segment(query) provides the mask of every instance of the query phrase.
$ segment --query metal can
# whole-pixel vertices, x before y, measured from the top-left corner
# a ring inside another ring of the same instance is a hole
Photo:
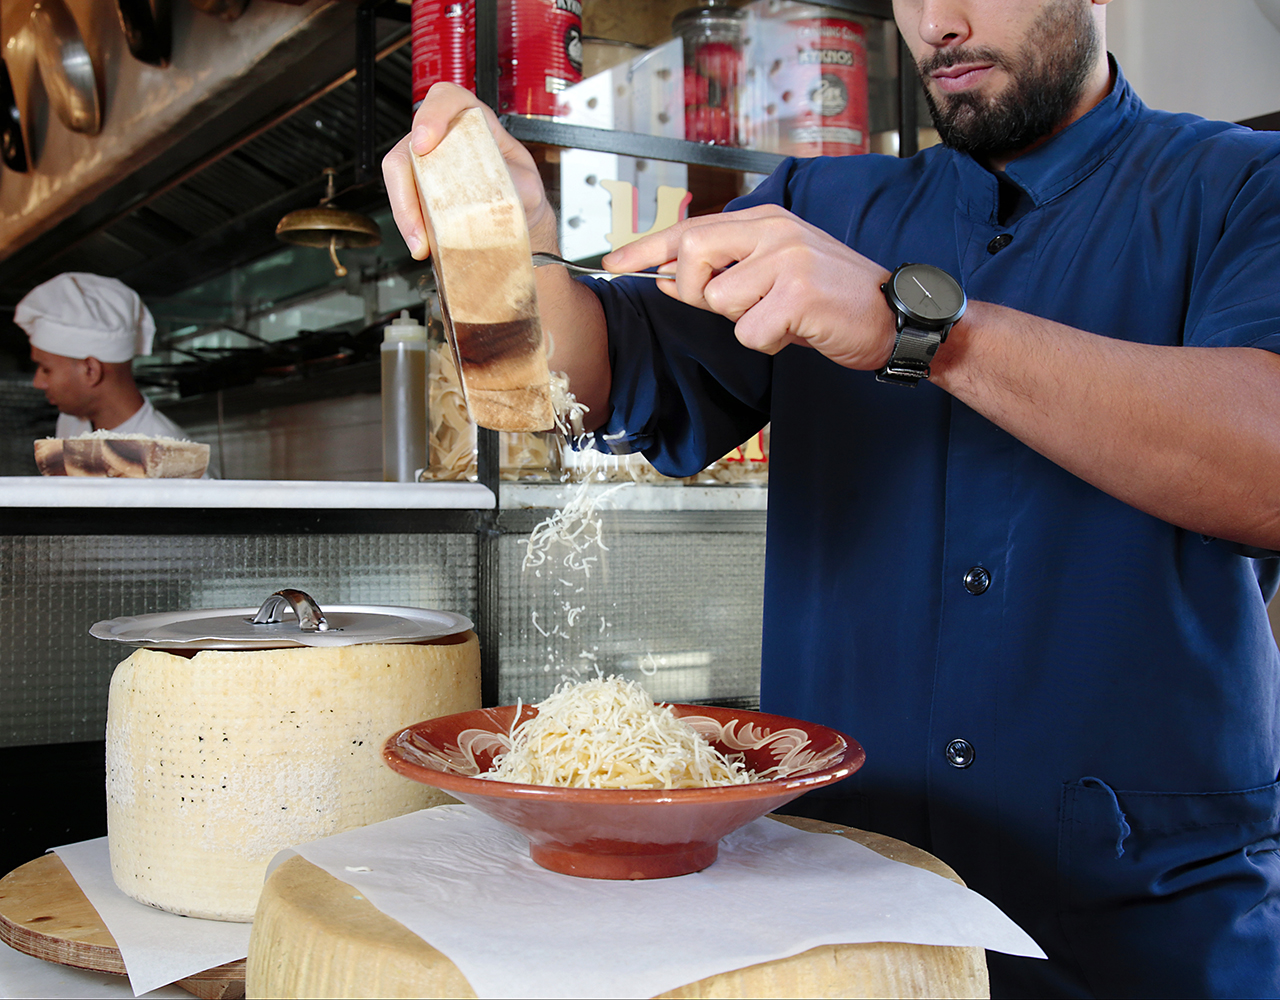
[[[558,114],[558,94],[582,79],[583,53],[581,0],[499,0],[499,111],[506,113],[546,117]]]
[[[412,80],[412,106],[415,112],[432,84],[442,81],[451,82],[475,92],[475,0],[413,0],[411,10]]]
[[[868,74],[865,27],[852,15],[830,8],[781,0],[770,0],[751,6],[758,19],[753,23],[750,74],[754,79],[755,132],[772,140],[751,144],[796,156],[865,154],[870,149]]]

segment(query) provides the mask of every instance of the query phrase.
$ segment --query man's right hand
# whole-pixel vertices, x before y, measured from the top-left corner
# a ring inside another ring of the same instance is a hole
[[[493,112],[468,90],[443,81],[432,86],[416,113],[411,130],[383,159],[383,173],[395,221],[414,259],[425,259],[430,252],[412,164],[412,154],[424,155],[434,149],[446,132],[449,124],[459,113],[470,108],[481,108],[503,156],[524,209],[529,229],[531,250],[558,253],[558,224],[532,155],[502,128]],[[576,398],[590,409],[586,426],[595,428],[607,415],[611,379],[604,316],[598,299],[592,292],[570,278],[564,267],[541,267],[534,270],[542,327],[548,338],[548,365],[568,375]]]
[[[433,85],[415,114],[411,130],[383,159],[383,170],[386,188],[394,219],[413,257],[420,260],[429,255],[426,231],[412,166],[412,152],[423,156],[437,146],[454,117],[468,108],[481,108],[503,156],[525,211],[533,250],[558,251],[557,223],[535,163],[528,151],[502,128],[493,112],[468,90],[450,83],[441,82]]]

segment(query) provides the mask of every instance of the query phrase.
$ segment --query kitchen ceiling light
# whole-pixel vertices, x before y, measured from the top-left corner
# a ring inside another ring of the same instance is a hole
[[[318,207],[295,210],[282,218],[276,228],[276,235],[282,242],[328,250],[338,277],[345,277],[348,272],[337,256],[337,249],[360,249],[378,246],[382,240],[378,224],[367,216],[360,213],[343,210],[330,206],[335,194],[335,168],[327,168],[323,171],[327,179],[326,192]]]

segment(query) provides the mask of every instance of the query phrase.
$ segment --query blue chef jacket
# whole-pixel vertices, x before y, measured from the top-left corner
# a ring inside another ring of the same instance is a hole
[[[613,384],[608,434],[620,434],[668,474],[690,475],[772,420],[762,676],[763,707],[841,728],[866,746],[866,767],[818,801],[802,800],[813,813],[903,838],[938,855],[1027,929],[1049,953],[1050,962],[991,956],[994,995],[1259,996],[1280,994],[1280,664],[1265,612],[1280,562],[1274,554],[1206,537],[1146,515],[1074,477],[931,384],[908,390],[838,366],[811,349],[791,345],[772,359],[739,346],[726,320],[679,304],[637,280],[595,284],[609,323]],[[1156,345],[1280,347],[1280,137],[1146,108],[1116,69],[1112,93],[1087,115],[995,176],[968,156],[935,147],[908,159],[868,156],[786,161],[766,183],[730,208],[777,202],[889,269],[905,261],[933,263],[959,278],[971,299],[997,303],[1109,337]],[[1259,483],[1278,504],[1280,483]]]

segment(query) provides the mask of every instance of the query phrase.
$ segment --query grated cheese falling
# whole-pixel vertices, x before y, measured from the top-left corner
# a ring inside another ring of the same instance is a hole
[[[583,439],[586,435],[583,419],[589,409],[586,405],[579,402],[570,389],[568,376],[559,372],[550,372],[551,401],[557,428],[566,439]]]
[[[673,714],[669,706],[655,705],[639,684],[615,676],[561,684],[551,696],[535,706],[539,713],[516,727],[511,734],[512,747],[483,778],[527,784],[604,789],[669,789],[744,784],[758,779],[740,760],[730,759]]]
[[[591,566],[598,561],[598,556],[591,554],[593,550],[609,551],[603,543],[603,526],[599,516],[600,503],[619,490],[634,484],[622,483],[592,495],[590,483],[582,483],[576,493],[565,506],[535,526],[526,544],[526,552],[522,564],[523,571],[538,567],[548,561],[553,545],[562,545],[567,551],[563,558],[563,566],[589,577]]]

